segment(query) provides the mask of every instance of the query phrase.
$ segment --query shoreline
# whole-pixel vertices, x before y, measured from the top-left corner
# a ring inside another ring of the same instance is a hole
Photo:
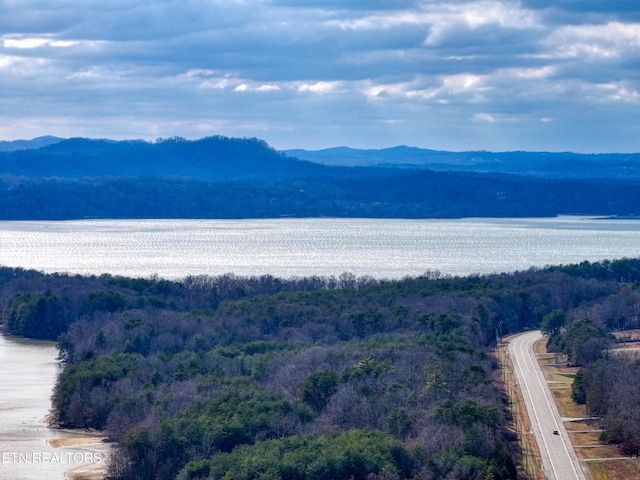
[[[65,472],[64,476],[66,480],[105,480],[107,473],[107,466],[111,453],[111,444],[106,442],[106,436],[99,433],[87,433],[70,429],[55,429],[60,432],[75,435],[72,437],[49,438],[46,442],[48,446],[54,449],[69,449],[80,450],[90,455],[89,458],[98,459],[97,462],[82,464]]]

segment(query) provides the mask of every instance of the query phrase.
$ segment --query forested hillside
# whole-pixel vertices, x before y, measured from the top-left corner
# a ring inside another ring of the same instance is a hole
[[[211,137],[195,141],[176,138],[155,142],[70,139],[36,149],[0,152],[0,220],[55,220],[93,218],[269,218],[285,216],[310,217],[320,216],[385,218],[534,217],[574,214],[631,216],[640,211],[637,180],[631,178],[570,179],[525,177],[531,155],[523,155],[521,175],[468,172],[442,172],[388,168],[331,167],[299,160],[277,152],[260,140]],[[561,165],[553,164],[557,171],[569,171]]]
[[[308,217],[324,216],[374,218],[553,217],[560,214],[608,215],[628,216],[640,211],[640,196],[635,182],[608,180],[550,180],[511,176],[420,171],[412,172],[394,170],[340,177],[310,177],[270,181],[260,180],[213,181],[184,178],[125,177],[86,179],[30,179],[0,176],[0,220],[55,220],[93,218],[270,218],[285,216]]]
[[[638,328],[640,260],[623,260],[483,276],[447,277],[432,271],[418,278],[388,281],[342,275],[338,278],[277,279],[272,277],[190,277],[179,282],[106,276],[92,277],[50,275],[10,268],[0,269],[0,312],[6,332],[42,338],[56,338],[65,368],[54,388],[54,419],[60,426],[101,429],[119,446],[110,473],[117,479],[277,478],[308,479],[516,479],[519,457],[506,400],[498,382],[498,366],[491,354],[497,336],[542,326],[551,336],[562,335],[560,344],[575,359],[599,359],[608,344],[608,330]]]
[[[288,157],[277,152],[259,139],[239,139],[217,136],[190,141],[177,137],[159,140],[153,143],[142,141],[119,141],[78,138],[66,139],[40,148],[0,152],[0,172],[15,176],[33,178],[76,178],[125,177],[184,177],[197,179],[220,180],[253,178],[276,179],[306,176],[329,170],[320,165]]]

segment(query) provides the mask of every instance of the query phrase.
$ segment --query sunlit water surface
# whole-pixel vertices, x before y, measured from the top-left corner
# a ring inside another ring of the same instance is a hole
[[[105,273],[145,277],[153,274],[172,279],[198,274],[217,275],[231,272],[241,276],[269,274],[282,277],[313,275],[331,276],[347,272],[379,278],[396,278],[419,275],[430,269],[456,275],[522,270],[535,266],[640,256],[640,222],[633,220],[607,220],[565,216],[550,219],[472,219],[450,220],[350,219],[188,220],[90,220],[55,222],[0,222],[0,265],[32,268],[48,272],[67,272],[85,274]]]

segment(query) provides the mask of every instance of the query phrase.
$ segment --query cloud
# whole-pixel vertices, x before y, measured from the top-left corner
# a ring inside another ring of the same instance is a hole
[[[605,24],[593,25],[572,25],[560,27],[549,36],[547,41],[556,56],[563,58],[580,58],[585,60],[600,59],[608,59],[637,53],[640,46],[640,23],[609,22]]]
[[[478,113],[473,116],[473,120],[474,120],[482,122],[495,123],[497,120],[495,116],[491,114],[485,113]]]
[[[637,67],[640,57],[640,7],[633,1],[451,0],[340,1],[336,0],[162,0],[67,0],[63,4],[42,0],[0,1],[0,103],[1,137],[10,138],[48,134],[128,138],[182,135],[191,138],[208,134],[259,136],[278,147],[321,147],[341,144],[384,147],[400,143],[435,148],[457,149],[464,137],[465,148],[573,150],[640,150]]]
[[[3,40],[3,47],[6,49],[28,49],[46,47],[70,47],[80,43],[77,41],[51,40],[44,38],[25,38],[17,39],[7,38]]]
[[[638,6],[635,0],[609,0],[605,1],[597,0],[554,0],[552,3],[547,0],[523,0],[523,4],[529,8],[543,10],[561,10],[569,12],[575,12],[581,15],[583,18],[592,14],[598,14],[612,16],[629,18],[629,16],[635,16],[639,15]]]

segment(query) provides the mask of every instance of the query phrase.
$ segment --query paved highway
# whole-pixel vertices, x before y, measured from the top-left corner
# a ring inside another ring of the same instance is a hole
[[[586,480],[586,476],[572,446],[567,433],[542,372],[533,351],[533,344],[543,336],[538,330],[520,335],[512,340],[509,345],[509,354],[513,363],[517,381],[525,401],[527,411],[534,434],[538,444],[546,477],[551,480]]]

